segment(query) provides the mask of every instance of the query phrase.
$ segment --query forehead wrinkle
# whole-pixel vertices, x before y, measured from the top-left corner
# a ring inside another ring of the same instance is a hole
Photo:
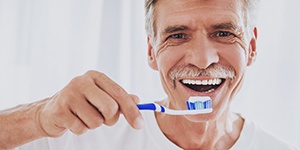
[[[174,1],[170,0],[173,2],[167,6],[169,7],[169,8],[174,10],[173,13],[182,14],[183,11],[187,11],[195,9],[195,10],[200,9],[211,9],[209,8],[218,9],[223,9],[224,7],[224,5],[220,6],[212,5],[214,6],[204,4],[207,3],[207,4],[211,3],[212,4],[219,0],[195,0],[185,1],[185,0],[183,1],[188,3],[183,3],[180,1]],[[233,1],[228,1],[225,7],[234,14],[237,15],[237,14],[242,15],[237,17],[239,18],[244,16],[241,14],[243,11],[243,3],[239,0],[231,0]],[[160,5],[159,4],[163,2],[167,2],[167,0],[164,1],[158,0],[155,6],[154,5],[155,11],[155,13],[154,14],[156,19],[157,19],[159,13],[157,12],[161,10],[166,10]],[[194,3],[197,3],[201,5],[197,5]],[[222,1],[226,1],[228,0],[224,0]],[[240,6],[241,4],[241,7],[237,7]],[[193,3],[192,5],[190,4]],[[183,8],[185,9],[180,9]],[[238,8],[240,9],[235,9]],[[156,31],[157,33],[157,30]]]

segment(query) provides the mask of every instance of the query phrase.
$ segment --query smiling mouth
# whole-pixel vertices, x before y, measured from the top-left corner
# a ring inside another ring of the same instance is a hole
[[[213,78],[215,79],[203,80],[196,80],[186,79],[180,80],[181,83],[188,88],[197,92],[208,93],[212,92],[214,91],[224,83],[225,79],[221,78]]]

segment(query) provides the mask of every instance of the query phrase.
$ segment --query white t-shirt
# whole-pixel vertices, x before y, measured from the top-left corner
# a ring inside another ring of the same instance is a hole
[[[166,138],[159,128],[157,123],[153,112],[142,112],[145,122],[145,127],[141,130],[136,130],[132,129],[126,121],[122,115],[117,124],[111,127],[102,126],[94,130],[89,131],[81,136],[78,136],[70,132],[68,132],[61,137],[57,138],[46,138],[40,139],[24,145],[15,149],[20,150],[88,150],[156,150],[181,150],[181,148],[176,145]],[[256,126],[251,122],[246,119],[240,136],[240,137],[231,149],[232,150],[293,150],[297,148],[295,148],[270,135]]]

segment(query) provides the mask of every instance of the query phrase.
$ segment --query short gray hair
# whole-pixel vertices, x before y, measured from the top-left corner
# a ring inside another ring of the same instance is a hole
[[[244,2],[245,6],[243,10],[245,18],[245,27],[249,29],[248,30],[256,26],[257,15],[259,8],[259,1],[261,0],[244,0]],[[147,34],[153,36],[151,37],[156,37],[155,16],[155,8],[154,6],[157,1],[158,0],[145,0],[145,18],[146,18],[145,22],[145,26]]]

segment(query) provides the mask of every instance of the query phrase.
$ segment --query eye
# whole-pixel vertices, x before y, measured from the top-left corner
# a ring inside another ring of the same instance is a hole
[[[218,37],[222,37],[235,36],[233,33],[228,32],[224,31],[219,31],[221,32],[217,32],[216,35]]]
[[[222,43],[229,44],[235,43],[237,39],[237,37],[234,33],[226,31],[220,31],[213,33],[211,36],[211,38],[215,41]]]
[[[182,33],[178,33],[180,34],[173,34],[168,37],[169,38],[178,39],[182,39],[186,38],[186,35]]]
[[[166,38],[166,40],[170,46],[180,45],[181,44],[185,43],[189,41],[190,37],[188,34],[184,33],[175,33],[177,34],[172,34]]]

